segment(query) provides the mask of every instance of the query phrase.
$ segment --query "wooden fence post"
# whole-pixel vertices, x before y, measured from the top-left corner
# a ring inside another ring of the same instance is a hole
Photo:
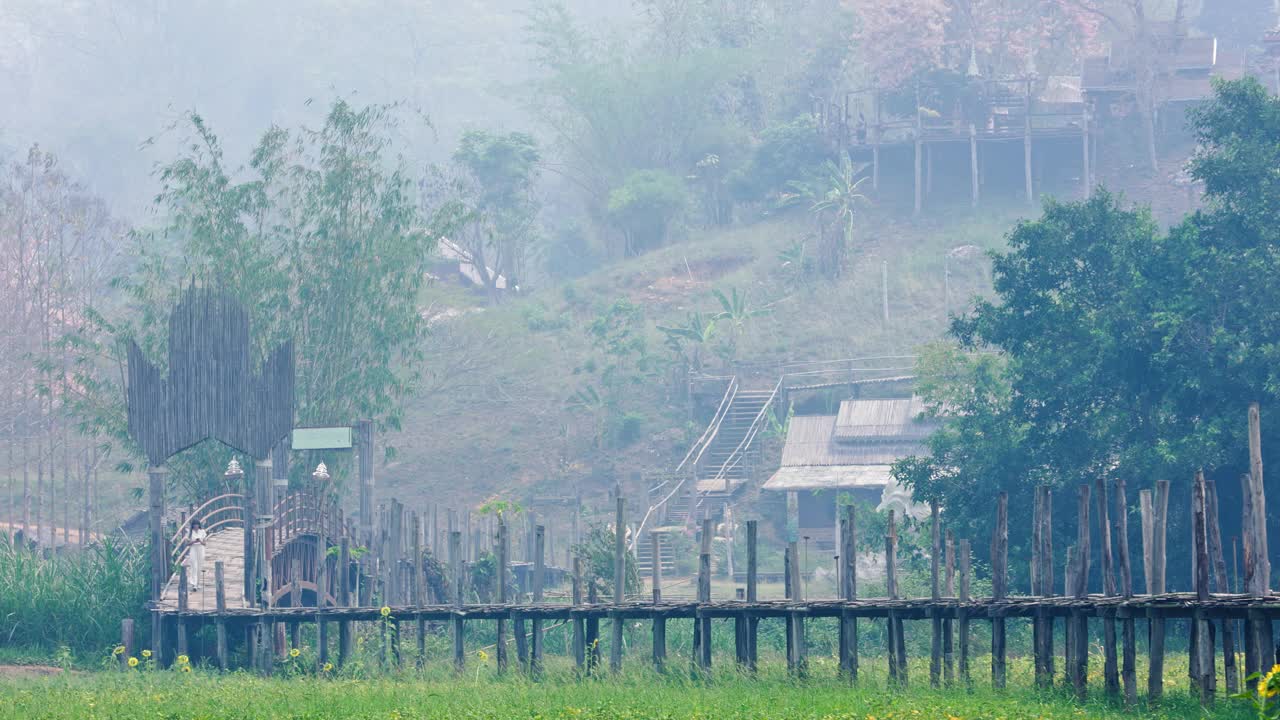
[[[619,609],[625,600],[625,565],[626,559],[625,536],[626,532],[625,515],[625,502],[620,485],[615,488],[616,497],[614,567],[614,595],[613,599],[614,609],[611,614],[610,669],[614,674],[620,672],[622,664],[623,619]]]
[[[572,650],[576,670],[580,673],[585,670],[585,633],[584,620],[581,614],[574,614],[571,619],[572,625]],[[572,588],[572,601],[574,608],[579,608],[583,601],[582,582],[583,584],[581,558],[574,555],[572,563],[573,567]]]
[[[701,546],[699,556],[699,567],[697,579],[697,598],[700,605],[710,602],[711,590],[711,560],[712,538],[714,531],[713,520],[704,517],[701,526]],[[711,666],[711,618],[698,616],[695,620],[694,659],[696,669],[704,673],[709,673]]]
[[[1008,506],[1008,494],[1003,492],[998,496],[996,524],[992,539],[991,556],[993,579],[993,600],[997,602],[1005,600],[1007,596],[1008,530],[1007,518]],[[1003,690],[1006,685],[1006,639],[1004,610],[995,609],[991,618],[992,626],[992,685],[997,690]]]
[[[1223,593],[1229,592],[1224,553],[1219,521],[1218,502],[1215,482],[1207,481],[1205,485],[1206,495],[1206,503],[1207,541],[1213,573],[1215,591]],[[1227,695],[1235,695],[1239,690],[1239,682],[1236,659],[1233,623],[1231,619],[1223,618],[1220,622],[1224,662],[1224,672]]]
[[[941,686],[942,630],[941,616],[938,605],[941,599],[940,588],[940,562],[942,553],[939,511],[938,505],[936,501],[930,503],[930,536],[931,540],[930,575],[931,600],[933,604],[929,611],[931,626],[930,687],[937,688]]]
[[[953,612],[948,609],[943,619],[943,675],[944,683],[949,687],[954,684],[954,644]],[[955,539],[952,531],[948,529],[945,533],[944,595],[948,598],[955,598]]]
[[[971,549],[969,540],[963,538],[959,543],[960,580],[959,597],[961,607],[958,613],[960,665],[959,670],[961,679],[967,690],[971,688],[970,659],[970,629],[969,612],[965,605],[970,601]]]
[[[214,565],[215,583],[215,650],[216,658],[219,668],[224,671],[228,669],[228,644],[225,611],[226,611],[225,574],[224,561],[216,561]]]
[[[533,592],[533,603],[538,604],[543,602],[543,590],[545,566],[545,527],[538,524],[535,528]],[[543,658],[543,621],[540,616],[535,616],[532,622],[532,634],[530,668],[531,673],[536,679],[541,674]]]
[[[449,533],[449,553],[454,594],[453,601],[455,609],[452,620],[452,634],[454,667],[456,672],[461,673],[465,668],[465,633],[464,616],[461,610],[464,598],[463,575],[463,565],[461,557],[461,531],[454,530]]]
[[[841,538],[839,579],[841,599],[847,601],[855,600],[857,595],[856,554],[857,556],[855,507],[852,503],[842,507],[840,531]],[[840,614],[840,666],[842,672],[850,682],[856,682],[858,671],[858,636],[857,617],[846,608]]]
[[[134,620],[130,618],[126,618],[121,620],[121,646],[123,650],[118,656],[119,666],[122,671],[128,669],[128,659],[134,656]]]
[[[507,589],[507,581],[510,575],[510,542],[508,528],[505,514],[499,512],[497,520],[497,566],[495,576],[495,594],[498,604],[504,606],[508,604]],[[506,619],[500,616],[495,620],[496,630],[495,661],[497,671],[500,675],[506,671],[508,664],[508,653],[506,643]]]
[[[747,520],[747,579],[746,596],[747,602],[753,604],[758,602],[758,520]],[[752,614],[748,619],[748,636],[747,640],[748,670],[752,673],[756,672],[758,660],[758,628],[759,618]]]
[[[188,655],[188,640],[186,620],[186,615],[189,605],[189,586],[188,569],[185,564],[180,567],[178,581],[178,603],[177,607],[178,613],[176,619],[177,655]],[[168,663],[157,656],[156,661],[157,666],[165,667]]]
[[[1125,483],[1123,479],[1116,479],[1115,484],[1115,523],[1119,557],[1120,591],[1123,598],[1127,600],[1133,597],[1132,577],[1127,518],[1128,512]],[[1137,700],[1135,620],[1130,612],[1126,610],[1122,619],[1123,651],[1121,673],[1121,678],[1126,707],[1135,707]]]
[[[1197,602],[1209,601],[1210,564],[1207,542],[1206,509],[1206,492],[1203,471],[1198,471],[1194,480],[1192,507],[1193,554],[1195,559],[1195,589]],[[1196,643],[1196,678],[1201,706],[1212,707],[1214,700],[1216,674],[1215,670],[1213,640],[1210,631],[1210,622],[1201,609],[1197,609],[1192,620]]]
[[[1116,593],[1116,587],[1113,566],[1111,531],[1105,481],[1099,477],[1095,483],[1102,568],[1103,592],[1106,597],[1113,597]],[[1109,697],[1117,697],[1120,691],[1115,614],[1113,608],[1102,612],[1103,625],[1104,665],[1104,692]]]

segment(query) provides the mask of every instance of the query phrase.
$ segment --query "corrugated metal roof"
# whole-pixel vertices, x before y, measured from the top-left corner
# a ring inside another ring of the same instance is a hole
[[[846,400],[841,403],[833,434],[834,438],[839,442],[863,441],[918,440],[928,436],[936,427],[936,423],[917,420],[925,409],[923,401],[917,397],[894,399]]]
[[[928,453],[923,442],[924,434],[914,438],[885,436],[869,440],[855,439],[837,442],[835,436],[837,416],[797,416],[791,418],[780,465],[784,467],[813,466],[871,465],[890,464],[903,457]]]
[[[856,466],[810,466],[782,467],[762,486],[763,490],[780,492],[806,490],[870,488],[883,488],[892,481],[889,465],[858,465]]]

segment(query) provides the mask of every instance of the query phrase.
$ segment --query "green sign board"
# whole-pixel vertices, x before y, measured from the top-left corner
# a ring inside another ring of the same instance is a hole
[[[311,428],[297,428],[292,431],[291,450],[351,449],[353,445],[352,427],[313,427]]]

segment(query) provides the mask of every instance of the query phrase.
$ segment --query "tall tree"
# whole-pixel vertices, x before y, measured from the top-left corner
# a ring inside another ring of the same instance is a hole
[[[181,288],[191,280],[221,286],[239,297],[249,312],[258,351],[290,338],[297,349],[297,421],[304,425],[345,424],[372,417],[380,429],[398,429],[403,401],[413,390],[428,328],[418,301],[431,251],[459,214],[455,205],[445,205],[424,218],[419,208],[415,180],[389,156],[389,137],[397,119],[390,106],[357,107],[337,100],[317,130],[267,130],[243,168],[228,168],[218,138],[199,115],[188,116],[191,138],[187,151],[158,171],[163,187],[156,204],[167,224],[155,231],[135,235],[138,269],[119,282],[127,290],[128,306],[112,316],[108,329],[114,338],[133,337],[153,358],[162,359],[168,315]],[[124,439],[120,389],[107,382],[98,388],[96,413],[105,432]],[[194,494],[216,482],[223,458],[204,457],[173,474]]]
[[[995,301],[980,302],[972,315],[955,321],[951,332],[966,348],[1001,351],[1001,361],[949,358],[921,368],[932,379],[922,387],[934,412],[946,418],[944,429],[930,439],[931,460],[913,459],[897,466],[898,475],[926,496],[942,499],[957,517],[976,524],[984,522],[983,500],[1001,488],[1029,506],[1033,486],[1040,483],[1069,486],[1103,477],[1148,483],[1162,477],[1186,489],[1196,468],[1220,477],[1219,487],[1229,503],[1235,496],[1237,475],[1248,467],[1244,409],[1255,400],[1269,413],[1280,406],[1280,293],[1269,279],[1280,273],[1280,206],[1275,169],[1280,160],[1280,101],[1251,79],[1217,85],[1215,97],[1191,115],[1202,148],[1192,164],[1193,175],[1206,184],[1206,207],[1163,235],[1145,210],[1128,210],[1105,191],[1083,203],[1048,203],[1041,219],[1018,226],[1009,236],[1009,251],[994,256]],[[1264,425],[1264,447],[1270,457],[1280,437],[1273,424]],[[1170,531],[1176,543],[1186,534]]]

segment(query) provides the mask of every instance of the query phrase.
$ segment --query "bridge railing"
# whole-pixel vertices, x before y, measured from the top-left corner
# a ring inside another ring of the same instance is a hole
[[[245,526],[245,496],[238,493],[226,493],[211,498],[189,513],[169,540],[171,563],[178,564],[184,561],[189,549],[188,537],[191,524],[195,521],[199,521],[205,531],[210,534],[224,528]]]

